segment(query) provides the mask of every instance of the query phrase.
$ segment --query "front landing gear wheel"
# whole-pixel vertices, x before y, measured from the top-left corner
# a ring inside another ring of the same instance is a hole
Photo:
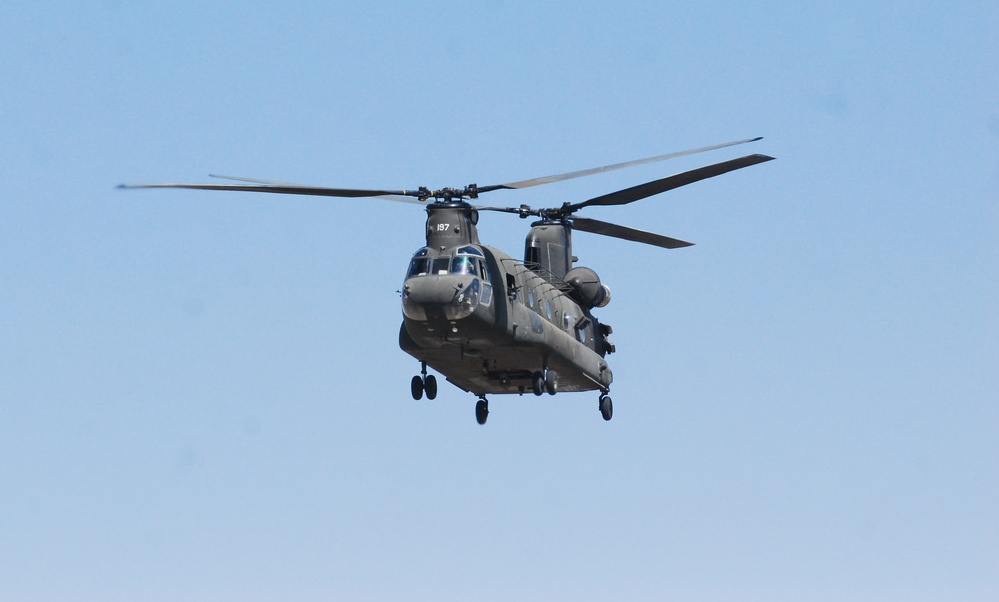
[[[476,420],[478,424],[483,425],[486,423],[489,412],[488,407],[488,401],[483,397],[478,400],[475,407]]]
[[[613,406],[612,399],[606,395],[602,395],[599,399],[599,409],[602,416],[605,421],[611,421],[613,414]]]
[[[421,400],[426,393],[427,400],[435,400],[438,391],[437,382],[435,376],[427,374],[427,368],[425,363],[421,363],[421,374],[414,376],[411,382],[411,392],[414,400]]]
[[[426,397],[430,400],[435,400],[437,393],[437,381],[434,375],[426,375],[423,381],[423,387],[426,393]]]

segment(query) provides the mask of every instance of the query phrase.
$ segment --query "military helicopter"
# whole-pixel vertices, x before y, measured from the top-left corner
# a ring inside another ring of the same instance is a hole
[[[612,420],[613,404],[609,391],[614,378],[605,358],[616,350],[610,341],[611,327],[599,321],[591,312],[610,303],[611,292],[592,269],[575,265],[571,234],[573,229],[671,249],[694,244],[660,234],[574,215],[587,207],[624,205],[692,183],[774,159],[767,155],[753,154],[713,164],[582,201],[549,208],[479,206],[469,202],[490,191],[521,189],[758,141],[752,138],[583,170],[497,185],[437,189],[393,190],[315,187],[261,179],[211,175],[239,184],[168,183],[122,185],[118,188],[175,188],[357,198],[372,197],[426,204],[426,244],[412,256],[401,290],[403,322],[398,336],[401,349],[420,361],[421,371],[411,381],[411,397],[434,399],[438,391],[437,378],[426,369],[433,368],[455,386],[476,396],[475,416],[478,424],[485,424],[489,413],[487,395],[599,391],[598,408],[604,420]],[[536,218],[527,236],[523,261],[479,242],[476,226],[481,211],[511,213],[523,218]]]

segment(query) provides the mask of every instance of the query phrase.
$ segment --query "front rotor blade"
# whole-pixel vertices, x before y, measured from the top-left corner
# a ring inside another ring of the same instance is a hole
[[[498,185],[479,187],[478,192],[487,192],[500,189],[519,189],[581,177],[665,160],[747,143],[761,140],[762,136],[750,139],[746,139],[693,149],[671,153],[604,166],[566,173],[547,176],[514,182]]]
[[[657,180],[569,205],[564,208],[567,214],[587,206],[600,205],[623,205],[692,183],[746,167],[773,160],[773,157],[759,154],[755,154],[718,163],[673,175]]]
[[[288,182],[245,177],[235,176],[230,176],[215,174],[209,174],[210,178],[222,179],[227,180],[241,182],[245,182],[263,185],[276,186],[301,186],[298,184],[290,183]]]
[[[646,231],[601,221],[586,218],[574,217],[572,221],[572,228],[589,232],[670,249],[692,246],[694,243]]]
[[[299,185],[270,185],[266,184],[256,185],[178,183],[158,183],[156,184],[135,184],[131,185],[123,184],[117,187],[122,189],[161,188],[192,189],[197,190],[215,190],[245,192],[260,192],[278,194],[293,194],[300,195],[354,198],[375,197],[414,202],[413,197],[419,197],[419,191],[399,190],[395,191],[383,190],[349,189],[305,186]]]

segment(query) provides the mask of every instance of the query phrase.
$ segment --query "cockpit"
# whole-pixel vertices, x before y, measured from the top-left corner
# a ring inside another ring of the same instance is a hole
[[[454,325],[454,321],[474,315],[477,307],[487,307],[491,304],[492,286],[489,280],[483,252],[474,246],[463,246],[451,250],[449,254],[431,256],[430,248],[422,248],[414,254],[407,273],[402,300],[404,315],[411,320],[426,321],[433,312],[443,310],[443,317]],[[435,308],[429,315],[427,307]]]
[[[422,248],[413,255],[406,278],[430,275],[439,275],[456,274],[469,275],[486,279],[486,269],[482,252],[473,246],[465,246],[457,249],[454,255],[443,255],[430,257],[428,248]]]

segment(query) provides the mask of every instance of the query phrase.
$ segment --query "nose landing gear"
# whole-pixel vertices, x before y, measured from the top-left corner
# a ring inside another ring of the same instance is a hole
[[[426,363],[421,363],[422,367],[421,375],[414,376],[411,382],[411,392],[414,400],[420,400],[426,394],[427,399],[432,400],[436,398],[437,392],[437,382],[434,375],[427,375]]]

